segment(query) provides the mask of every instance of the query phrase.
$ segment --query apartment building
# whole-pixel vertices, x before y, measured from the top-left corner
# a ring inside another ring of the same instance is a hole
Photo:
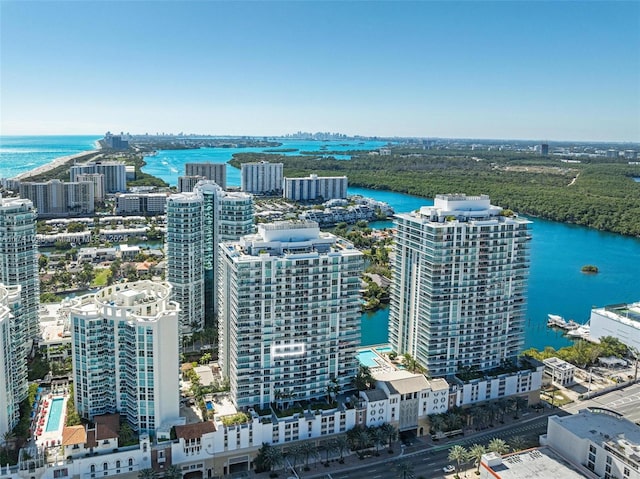
[[[326,201],[332,199],[339,199],[347,197],[348,180],[346,176],[338,177],[319,177],[312,173],[309,177],[303,178],[284,178],[284,198],[296,201],[312,201],[319,200]]]
[[[266,161],[256,163],[243,163],[241,166],[241,189],[245,192],[258,195],[278,195],[282,194],[283,186],[283,163],[270,163]]]

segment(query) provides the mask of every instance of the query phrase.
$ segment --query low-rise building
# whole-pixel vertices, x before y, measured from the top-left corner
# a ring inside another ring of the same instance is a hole
[[[164,213],[167,200],[168,194],[164,193],[124,193],[116,195],[116,213],[120,215],[159,215]]]
[[[590,472],[595,474],[591,477],[597,477],[605,479],[622,478],[627,479],[640,479],[640,427],[616,412],[601,408],[589,408],[568,416],[550,416],[548,424],[547,434],[541,437],[541,443],[545,444],[556,451],[567,460],[574,464],[581,464],[584,468],[583,472]]]
[[[628,346],[640,351],[640,302],[628,304],[618,304],[592,309],[590,319],[590,335],[592,338],[601,339],[602,337],[611,336],[616,338]]]
[[[503,456],[494,452],[483,454],[480,465],[480,479],[528,479],[532,478],[559,479],[597,479],[595,475],[587,474],[549,448],[544,447],[526,450]]]
[[[319,177],[313,173],[309,177],[301,178],[284,178],[284,198],[296,201],[304,201],[327,200],[347,197],[348,180],[346,176],[336,177]]]
[[[543,362],[545,367],[544,371],[545,375],[550,377],[552,384],[562,387],[567,387],[573,385],[575,382],[574,378],[575,370],[575,366],[567,362],[556,357],[544,359]]]

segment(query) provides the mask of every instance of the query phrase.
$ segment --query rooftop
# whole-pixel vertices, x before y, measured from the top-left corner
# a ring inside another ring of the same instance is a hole
[[[596,444],[600,444],[604,447],[612,447],[622,454],[636,462],[640,462],[640,427],[616,412],[601,408],[590,408],[581,410],[576,414],[564,417],[553,416],[548,419],[557,423],[576,436],[589,440]]]
[[[489,477],[497,479],[546,479],[553,478],[572,479],[585,478],[584,473],[578,471],[576,467],[548,448],[543,447],[523,451],[501,457],[495,453],[483,454],[481,466],[481,477]]]

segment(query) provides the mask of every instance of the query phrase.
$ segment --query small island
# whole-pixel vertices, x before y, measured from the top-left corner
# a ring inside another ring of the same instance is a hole
[[[584,273],[593,274],[597,274],[599,271],[598,267],[594,265],[586,265],[581,268],[581,272]]]

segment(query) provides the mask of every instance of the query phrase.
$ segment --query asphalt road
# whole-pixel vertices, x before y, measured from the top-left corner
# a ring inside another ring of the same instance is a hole
[[[476,443],[485,444],[494,438],[501,438],[507,442],[515,436],[520,436],[527,439],[535,440],[542,434],[546,433],[548,416],[554,414],[563,415],[576,413],[580,410],[589,407],[601,407],[617,411],[633,422],[640,423],[640,384],[633,384],[620,390],[611,392],[599,397],[569,404],[560,409],[556,409],[539,414],[531,412],[524,416],[518,423],[489,430],[467,437],[449,441],[444,444],[432,446],[414,446],[407,448],[401,457],[375,464],[366,465],[348,470],[335,472],[330,475],[314,474],[305,477],[340,479],[391,479],[397,477],[396,467],[399,462],[405,461],[412,465],[416,477],[423,476],[430,479],[439,479],[445,477],[443,467],[451,463],[448,459],[449,450],[454,444],[459,444],[467,448]]]

